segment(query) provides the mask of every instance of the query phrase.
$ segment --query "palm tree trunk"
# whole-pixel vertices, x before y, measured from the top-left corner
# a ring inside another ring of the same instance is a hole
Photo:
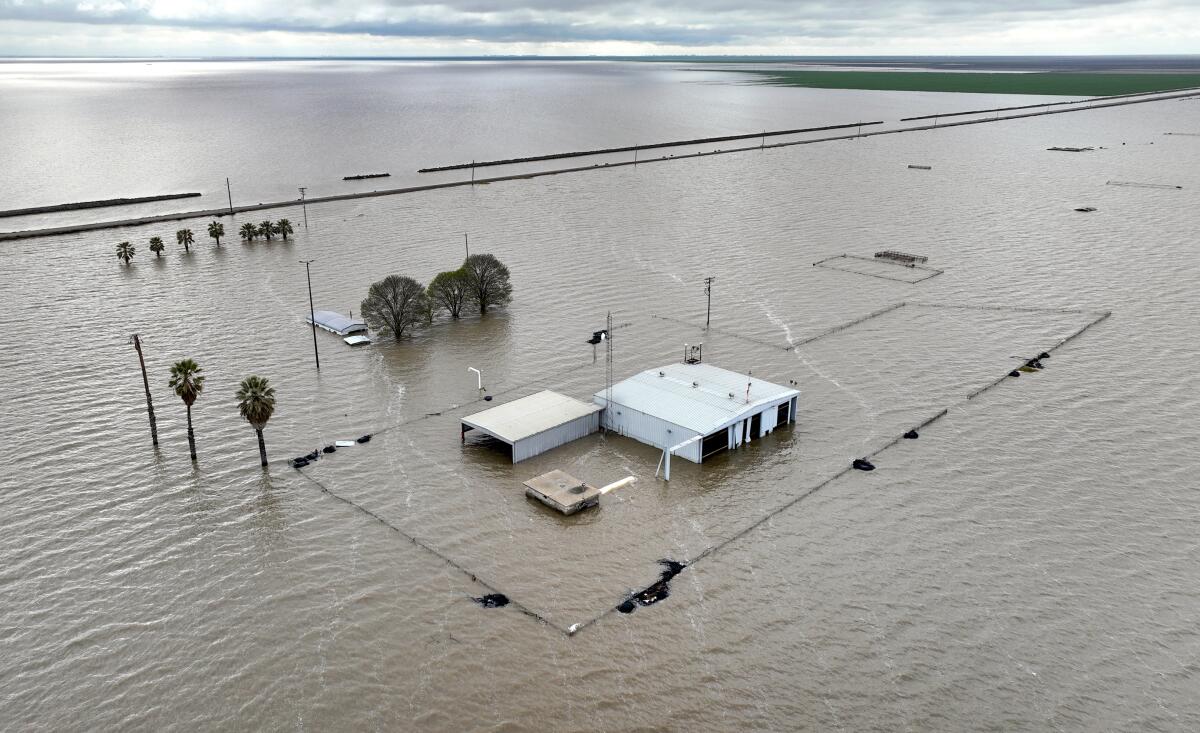
[[[263,433],[262,429],[256,429],[261,461],[261,465],[264,467],[268,466],[268,462]]]
[[[139,337],[136,333],[132,338],[134,345],[139,357],[139,361],[143,378],[149,420],[153,446],[158,447],[158,440],[155,415],[152,403],[151,394]]]
[[[191,459],[194,463],[197,459],[192,421],[191,406],[187,405],[188,438]]]

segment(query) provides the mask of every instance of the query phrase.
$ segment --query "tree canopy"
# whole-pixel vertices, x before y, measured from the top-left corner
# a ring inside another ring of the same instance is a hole
[[[236,393],[240,415],[256,430],[262,430],[273,414],[275,406],[275,392],[268,379],[256,376],[250,376],[242,380]]]
[[[425,322],[428,309],[428,302],[425,287],[414,279],[399,275],[390,275],[382,280],[372,284],[365,300],[361,302],[360,311],[365,321],[376,331],[392,333],[397,340],[403,337],[406,332],[414,330]]]
[[[489,307],[500,307],[508,304],[511,300],[512,287],[508,268],[492,254],[475,254],[466,258],[462,269],[466,274],[471,301],[479,307],[481,313],[486,313]]]
[[[190,409],[202,391],[205,378],[201,373],[202,369],[194,360],[187,358],[173,364],[170,369],[170,378],[168,386],[178,395]]]
[[[437,310],[444,310],[454,319],[459,319],[463,308],[470,299],[471,293],[470,281],[464,269],[461,269],[439,273],[430,283],[427,294],[433,308]]]
[[[218,246],[220,246],[220,237],[225,235],[223,224],[219,222],[213,221],[208,226],[208,235],[215,240]]]

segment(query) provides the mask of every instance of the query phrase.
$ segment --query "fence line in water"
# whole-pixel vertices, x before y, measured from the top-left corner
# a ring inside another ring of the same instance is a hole
[[[813,263],[813,266],[818,266],[828,269],[873,277],[886,280],[911,284],[916,284],[944,273],[944,271],[936,268],[913,265],[904,265],[893,262],[889,262],[881,258],[871,258],[848,254],[842,254],[828,257]],[[908,270],[920,270],[931,274],[915,279],[907,279],[857,270],[851,268],[834,266],[826,263],[840,259],[856,259],[868,262],[879,263],[890,266],[902,267]]]
[[[334,492],[304,471],[299,471],[324,493],[360,511],[434,556],[493,593],[503,594],[516,609],[526,616],[569,637],[594,625],[617,610],[616,604],[591,619],[562,628],[549,621],[546,616],[524,604],[514,600],[493,584],[487,581],[424,541],[404,531],[369,509]],[[902,301],[826,330],[785,348],[790,350],[905,306],[990,311],[1009,311],[1070,314],[1091,313],[1098,316],[1044,351],[1052,353],[1110,316],[1112,311],[1095,312],[1076,309],[911,303]],[[855,469],[852,464],[847,466],[784,502],[728,537],[707,548],[683,565],[685,570],[747,536],[766,523]],[[502,394],[517,390],[574,372],[592,364],[588,363],[497,393]],[[862,457],[874,458],[905,439],[903,432]],[[918,432],[948,414],[951,408],[947,407],[909,429]],[[967,395],[963,402],[968,401],[1009,379],[1006,375]],[[383,428],[378,432],[384,432],[442,413],[432,413]],[[687,323],[680,319],[658,316],[651,316],[659,319]]]
[[[333,498],[354,508],[408,540],[413,544],[443,561],[492,593],[502,594],[508,599],[508,603],[525,615],[553,628],[558,628],[542,615],[498,589],[495,585],[481,578],[475,573],[469,570],[424,541],[404,531],[367,508],[332,491],[323,484],[303,471],[299,471],[305,479],[317,486],[319,490]]]

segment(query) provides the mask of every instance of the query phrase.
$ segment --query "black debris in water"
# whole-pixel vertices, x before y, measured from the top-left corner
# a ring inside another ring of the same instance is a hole
[[[1017,370],[1011,370],[1009,374],[1010,377],[1019,377],[1021,373]]]
[[[357,438],[356,442],[360,444],[366,443],[370,441],[372,436],[371,434],[367,434]]]
[[[305,457],[300,457],[292,459],[291,463],[294,468],[301,468],[309,465],[309,460]]]
[[[1048,359],[1050,358],[1050,354],[1046,352],[1042,352],[1038,355],[1037,359]]]
[[[494,593],[474,598],[475,601],[485,608],[498,608],[508,605],[509,600],[504,594]]]
[[[493,397],[490,395],[486,395],[483,399],[485,400],[483,401],[492,401]]]
[[[632,613],[638,605],[647,606],[669,597],[670,591],[669,582],[685,568],[687,564],[667,559],[662,559],[658,562],[665,568],[660,574],[660,579],[643,590],[636,593],[616,607],[618,611],[625,614]]]
[[[329,454],[337,451],[336,446],[332,445],[327,445],[322,449],[322,453]]]
[[[919,437],[919,433],[915,430],[910,430],[903,435],[903,439],[916,439]]]
[[[320,457],[320,452],[314,449],[314,450],[305,456],[303,457],[308,461],[315,461]]]
[[[865,458],[854,459],[852,463],[853,468],[864,471],[871,471],[875,469],[875,467],[870,461]]]

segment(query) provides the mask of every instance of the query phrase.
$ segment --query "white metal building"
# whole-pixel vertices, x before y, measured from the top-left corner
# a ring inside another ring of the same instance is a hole
[[[354,319],[336,312],[321,310],[305,316],[304,321],[309,324],[313,324],[315,319],[315,325],[324,330],[343,336],[359,332],[366,332],[369,328],[363,320]]]
[[[696,463],[723,450],[733,449],[769,433],[779,425],[795,422],[800,391],[707,364],[677,363],[639,373],[612,386],[611,407],[607,405],[606,391],[597,392],[593,399],[598,405],[607,406],[602,418],[605,428],[663,450],[669,479],[669,456],[676,455]]]
[[[599,429],[599,413],[603,409],[600,405],[586,403],[549,390],[531,395],[461,418],[461,439],[466,443],[466,433],[471,430],[478,430],[510,446],[513,464],[595,432]]]

